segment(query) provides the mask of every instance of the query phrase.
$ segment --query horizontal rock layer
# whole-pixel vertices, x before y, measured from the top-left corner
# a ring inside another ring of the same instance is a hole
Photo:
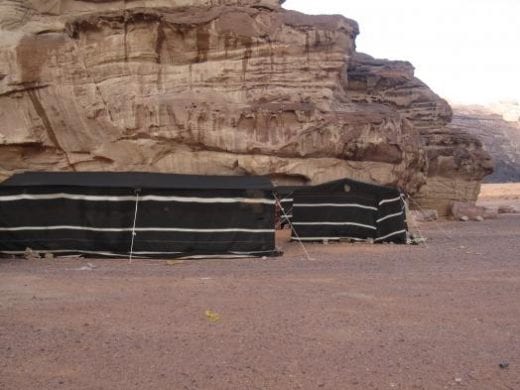
[[[207,174],[271,175],[278,184],[314,184],[344,177],[400,186],[414,195],[425,182],[430,160],[430,178],[442,175],[444,163],[437,163],[436,145],[424,144],[430,134],[445,127],[452,115],[449,106],[413,75],[413,67],[408,63],[375,60],[355,52],[356,22],[340,16],[310,16],[281,9],[279,0],[154,0],[148,1],[4,0],[0,5],[0,118],[4,126],[0,132],[0,178],[21,170],[128,170]],[[462,183],[479,182],[484,171],[476,168],[483,155],[474,152],[469,158],[473,168],[459,178]],[[468,165],[453,157],[454,164]]]
[[[494,164],[490,156],[484,149],[480,140],[465,129],[450,123],[452,119],[452,110],[446,101],[438,96],[425,84],[414,76],[414,69],[410,63],[401,61],[378,60],[364,54],[355,53],[349,67],[349,91],[353,100],[357,102],[369,103],[376,102],[390,106],[399,112],[404,119],[409,121],[420,134],[421,145],[428,161],[428,168],[426,182],[416,194],[411,194],[411,206],[417,208],[436,208],[440,215],[449,215],[453,201],[476,201],[479,193],[481,180],[493,171]]]
[[[494,173],[486,177],[485,181],[490,183],[513,182],[520,182],[520,104],[498,104],[490,107],[482,106],[455,106],[454,110],[453,125],[469,133],[481,140],[484,147],[494,159],[496,163],[496,168]]]

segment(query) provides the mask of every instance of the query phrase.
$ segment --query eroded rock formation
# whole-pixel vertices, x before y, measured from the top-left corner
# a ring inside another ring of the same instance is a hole
[[[348,90],[352,101],[367,103],[374,102],[391,106],[400,113],[404,119],[410,121],[415,129],[419,132],[428,163],[427,180],[417,194],[411,194],[411,207],[436,208],[441,215],[448,215],[453,201],[476,201],[480,188],[481,180],[493,171],[493,162],[488,154],[483,148],[480,140],[455,124],[450,123],[452,119],[452,110],[446,101],[438,96],[425,84],[414,76],[414,69],[410,62],[379,60],[357,52],[350,61]]]
[[[23,0],[0,0],[0,178],[20,170],[130,170],[209,174],[269,174],[280,184],[312,184],[347,176],[384,184],[399,185],[414,195],[425,182],[430,159],[428,183],[446,171],[432,168],[440,159],[430,153],[438,144],[424,146],[424,139],[444,127],[451,117],[450,107],[413,76],[413,68],[406,62],[381,62],[355,52],[356,22],[340,16],[309,16],[280,8],[280,0],[141,0],[131,1]],[[459,182],[464,189],[474,182],[476,187],[463,196],[471,198],[484,171],[477,169]],[[433,191],[419,191],[420,199],[427,199]],[[465,164],[451,157],[456,170]],[[450,186],[460,178],[446,178]],[[468,165],[475,165],[471,155]]]
[[[484,147],[494,159],[496,163],[496,168],[494,173],[486,177],[484,181],[493,183],[514,182],[520,182],[520,103],[504,104],[506,103],[489,106],[455,106],[452,124],[471,134],[481,140]]]

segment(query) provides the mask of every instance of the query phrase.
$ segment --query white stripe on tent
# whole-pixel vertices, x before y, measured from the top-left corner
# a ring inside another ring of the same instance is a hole
[[[403,230],[397,231],[394,232],[381,237],[376,238],[375,241],[380,241],[393,236],[396,235],[401,234],[406,232],[406,230],[404,228]]]
[[[184,256],[181,258],[195,258],[214,257],[218,256],[223,258],[228,257],[249,257],[246,255],[255,255],[260,253],[265,254],[269,253],[269,251],[255,251],[251,252],[230,252],[230,254],[223,254],[217,255],[219,254],[211,255],[213,254],[203,255],[192,255]],[[166,254],[164,255],[173,254],[181,254],[187,252],[164,252],[160,251],[156,252],[151,251],[139,252],[134,251],[133,254],[136,255],[159,255]]]
[[[399,200],[402,198],[399,196],[394,198],[388,199],[384,199],[380,201],[378,205],[380,206],[387,203],[391,203]]]
[[[377,228],[373,226],[351,222],[293,222],[293,225],[313,226],[316,225],[328,225],[341,226],[346,225],[357,226],[366,228],[374,230],[377,230]]]
[[[145,255],[162,254],[179,254],[184,252],[172,252],[152,251],[139,251],[137,252],[135,251],[131,252],[135,255]]]
[[[283,198],[285,199],[281,199],[280,202],[280,203],[293,202],[293,198]]]
[[[377,211],[376,207],[352,203],[295,203],[294,206],[303,207],[350,207],[368,209],[372,210]]]
[[[239,258],[247,258],[252,256],[250,255],[239,255],[231,254],[213,255],[210,254],[206,255],[191,255],[179,257],[179,259],[209,259],[213,258],[214,259]]]
[[[387,215],[387,216],[380,218],[375,222],[379,223],[385,220],[398,216],[403,215],[403,211],[396,213]]]
[[[5,202],[23,200],[42,200],[65,199],[75,200],[96,201],[123,202],[121,201],[136,201],[136,196],[112,196],[86,195],[63,193],[57,193],[55,194],[24,194],[0,196],[0,202]],[[147,195],[139,198],[139,201],[175,202],[190,203],[236,203],[267,204],[275,204],[274,200],[262,198],[247,198],[239,197],[231,198],[213,197],[211,198],[197,197],[163,196],[153,195]]]
[[[110,252],[96,251],[89,251],[72,249],[54,250],[39,250],[33,249],[32,252],[35,253],[57,253],[55,254],[64,253],[75,253],[94,254],[106,256],[122,257],[126,258],[128,255],[119,254]],[[24,254],[28,251],[0,251],[0,253],[9,254]]]
[[[0,231],[27,231],[50,230],[81,230],[107,232],[131,232],[133,228],[111,228],[91,227],[79,226],[58,225],[54,226],[34,226],[12,227],[0,227]],[[233,228],[211,229],[200,229],[178,228],[168,228],[151,227],[147,228],[135,228],[136,232],[158,231],[159,232],[199,232],[204,233],[239,232],[262,233],[271,233],[275,231],[274,229],[251,229]]]
[[[41,254],[50,253],[56,254],[63,253],[78,253],[100,255],[106,256],[121,257],[126,258],[129,254],[119,254],[110,252],[96,251],[90,251],[70,249],[65,249],[63,250],[32,250],[33,253],[43,253]],[[186,259],[211,258],[243,258],[247,257],[254,256],[260,253],[268,254],[268,251],[259,251],[257,252],[231,252],[231,254],[213,255],[209,254],[207,255],[193,255],[183,256],[182,258]],[[180,254],[184,252],[133,252],[134,255],[157,255]],[[0,253],[16,255],[19,254],[25,254],[27,251],[0,251]]]
[[[294,237],[291,237],[291,240],[309,241],[313,241],[334,240],[344,240],[365,241],[369,241],[369,239],[365,239],[350,237],[302,237],[298,238]]]
[[[239,251],[232,251],[230,252],[231,254],[242,255],[263,254],[270,253],[270,251],[262,250],[264,251],[251,251],[247,252]]]
[[[208,229],[200,229],[178,228],[161,228],[151,227],[149,228],[136,228],[135,231],[140,232],[154,231],[165,232],[190,232],[213,233],[239,232],[259,233],[275,233],[275,229],[257,229],[235,228]],[[129,232],[133,229],[128,229]]]

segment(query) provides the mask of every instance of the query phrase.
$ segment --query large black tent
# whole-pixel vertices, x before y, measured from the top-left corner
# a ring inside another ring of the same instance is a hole
[[[15,175],[0,184],[0,252],[4,254],[21,254],[28,248],[38,252],[65,255],[80,254],[87,256],[128,257],[170,257],[261,256],[275,254],[274,215],[275,204],[270,179],[262,177],[202,176],[127,172],[113,173],[91,172],[29,172]]]
[[[406,243],[407,230],[406,225],[405,204],[401,193],[398,189],[366,183],[348,179],[343,179],[314,186],[288,187],[279,187],[275,189],[278,194],[283,213],[289,217],[292,227],[292,239],[306,241],[353,240],[372,240],[376,242],[385,242]]]

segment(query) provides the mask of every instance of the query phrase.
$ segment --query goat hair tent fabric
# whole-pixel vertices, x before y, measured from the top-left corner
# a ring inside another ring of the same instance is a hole
[[[292,220],[293,196],[294,192],[301,189],[307,187],[297,186],[279,186],[275,188],[275,192],[277,195],[279,203],[279,213],[280,223],[282,227],[286,225],[290,225]]]
[[[288,215],[292,228],[292,239],[306,241],[344,240],[371,240],[375,242],[407,243],[406,217],[404,200],[399,190],[392,188],[365,183],[347,179],[343,179],[315,186],[301,187],[280,187],[275,189],[281,199],[280,204],[284,211]]]
[[[189,257],[218,257],[265,256],[275,254],[274,216],[275,202],[271,182],[267,177],[202,176],[128,172],[114,173],[92,172],[30,172],[16,175],[0,184],[0,252],[4,254],[23,254],[27,247],[36,252],[63,255],[83,255],[89,257],[127,257],[131,254],[140,258]]]

